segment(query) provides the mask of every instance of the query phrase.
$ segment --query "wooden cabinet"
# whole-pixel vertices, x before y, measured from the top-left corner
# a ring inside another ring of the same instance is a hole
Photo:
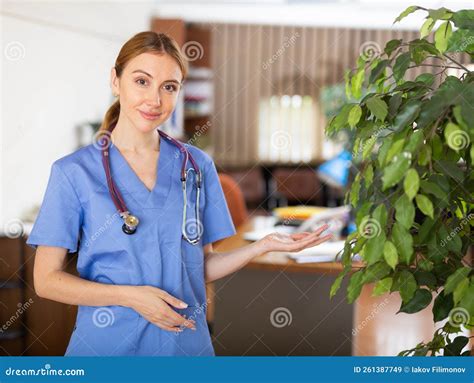
[[[7,356],[64,355],[75,322],[77,307],[47,300],[37,296],[34,289],[33,273],[35,250],[26,245],[24,237],[16,238],[1,237],[0,242],[0,327],[0,355]],[[77,258],[75,254],[68,254],[67,272],[77,275],[76,268]]]

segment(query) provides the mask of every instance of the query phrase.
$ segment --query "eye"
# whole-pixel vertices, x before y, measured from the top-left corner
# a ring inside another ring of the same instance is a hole
[[[166,84],[165,86],[164,84],[164,88],[169,92],[172,93],[177,91],[178,89],[176,85],[172,84]]]
[[[138,79],[134,82],[138,83],[138,84],[143,86],[146,85],[147,81],[147,80],[143,78],[140,78]]]

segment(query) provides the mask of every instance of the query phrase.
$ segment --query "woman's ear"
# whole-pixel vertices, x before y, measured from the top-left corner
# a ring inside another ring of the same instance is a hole
[[[112,92],[112,95],[113,93],[114,97],[118,97],[119,95],[119,83],[120,81],[116,73],[116,71],[115,67],[112,67],[110,75],[110,84]]]

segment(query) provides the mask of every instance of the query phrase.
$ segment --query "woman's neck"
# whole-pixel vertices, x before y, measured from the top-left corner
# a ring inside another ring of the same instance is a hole
[[[131,125],[126,125],[120,121],[120,118],[111,134],[113,144],[122,150],[136,153],[147,152],[151,150],[155,151],[159,151],[160,137],[157,128],[147,133],[141,132]]]

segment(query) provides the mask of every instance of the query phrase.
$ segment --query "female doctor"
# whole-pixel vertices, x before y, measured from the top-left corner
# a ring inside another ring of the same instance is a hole
[[[270,251],[294,252],[327,241],[330,235],[322,236],[325,226],[314,232],[290,235],[272,234],[243,248],[223,253],[213,251],[212,243],[235,234],[214,163],[208,155],[193,146],[173,140],[156,129],[172,115],[187,71],[186,61],[175,41],[166,35],[143,31],[133,37],[123,46],[111,71],[111,87],[117,99],[107,112],[101,127],[101,139],[54,162],[41,208],[27,243],[37,249],[34,270],[34,287],[40,297],[79,306],[76,323],[65,355],[109,356],[114,355],[215,355],[206,321],[206,305],[205,284],[231,274],[244,266],[253,258]],[[78,277],[64,271],[68,253],[78,252]]]

